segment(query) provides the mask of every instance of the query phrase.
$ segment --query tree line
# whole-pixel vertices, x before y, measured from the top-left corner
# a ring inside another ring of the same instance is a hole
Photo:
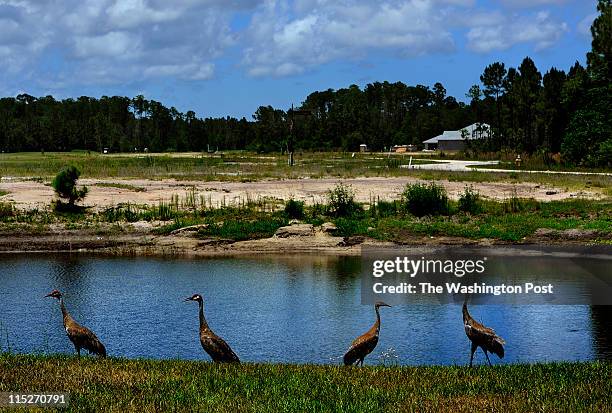
[[[356,150],[363,142],[376,151],[398,144],[418,144],[447,130],[455,130],[475,122],[489,123],[493,129],[489,138],[477,144],[472,150],[492,152],[503,150],[548,155],[560,152],[567,163],[609,167],[612,163],[612,103],[611,0],[598,0],[599,15],[592,24],[592,49],[587,55],[586,68],[577,62],[566,71],[552,67],[542,75],[532,59],[527,56],[516,69],[498,61],[488,65],[480,76],[481,84],[473,85],[466,94],[467,103],[448,95],[442,84],[410,86],[403,83],[375,82],[361,88],[355,85],[336,90],[317,91],[308,95],[297,111],[260,106],[250,120],[232,118],[199,118],[192,110],[184,113],[142,96],[130,98],[120,96],[56,100],[51,96],[37,98],[26,94],[0,99],[0,148],[5,151],[71,150],[82,149],[97,151],[108,148],[112,151],[197,151],[218,149],[245,149],[266,152],[286,150],[288,146],[306,150]]]

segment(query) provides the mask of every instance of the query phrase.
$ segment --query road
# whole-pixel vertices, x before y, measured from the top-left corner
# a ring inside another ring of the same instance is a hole
[[[600,172],[561,171],[541,170],[506,169],[488,168],[485,166],[494,165],[498,165],[500,161],[480,161],[446,160],[428,160],[428,162],[434,162],[434,163],[410,165],[402,165],[399,167],[426,170],[432,170],[458,172],[474,171],[485,172],[515,172],[526,173],[549,174],[564,174],[575,175],[598,176],[612,176],[612,173]]]

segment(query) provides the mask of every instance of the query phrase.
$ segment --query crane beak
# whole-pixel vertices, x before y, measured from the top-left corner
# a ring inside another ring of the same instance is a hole
[[[192,301],[192,298],[190,297],[188,297],[184,299],[185,302],[190,301]]]
[[[46,295],[45,294],[44,298],[50,297],[53,295],[51,293]]]

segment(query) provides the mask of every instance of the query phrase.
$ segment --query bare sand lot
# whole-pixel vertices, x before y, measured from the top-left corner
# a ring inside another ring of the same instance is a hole
[[[205,201],[210,206],[229,205],[249,201],[256,201],[266,198],[280,200],[295,199],[304,201],[309,204],[326,202],[327,192],[340,182],[351,186],[355,192],[357,201],[366,203],[374,199],[389,200],[398,199],[407,183],[426,182],[413,177],[366,177],[362,178],[337,179],[333,178],[311,179],[267,180],[251,182],[189,181],[169,179],[160,180],[138,179],[81,179],[78,184],[88,186],[89,190],[85,204],[97,210],[123,203],[146,204],[154,204],[172,199],[173,194],[183,199],[189,194]],[[543,201],[560,200],[579,197],[596,199],[603,197],[600,193],[593,191],[578,191],[527,182],[518,183],[492,182],[470,183],[443,180],[437,181],[446,188],[450,197],[456,199],[466,186],[471,185],[483,196],[493,199],[502,200],[515,195],[522,198],[532,198]],[[54,197],[53,189],[47,184],[22,178],[3,178],[0,184],[0,190],[7,192],[0,200],[14,202],[17,207],[23,209],[39,208],[50,204]]]

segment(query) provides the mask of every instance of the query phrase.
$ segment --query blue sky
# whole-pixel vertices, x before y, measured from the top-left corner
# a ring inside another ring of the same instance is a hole
[[[183,111],[194,110],[198,116],[251,116],[259,105],[270,105],[285,109],[293,103],[297,105],[312,91],[385,81],[431,85],[440,80],[450,94],[462,99],[471,85],[479,82],[479,76],[487,64],[498,60],[515,67],[528,54],[543,72],[552,66],[566,70],[577,60],[583,63],[591,41],[589,26],[596,14],[596,0],[396,0],[378,1],[356,0],[120,0],[0,0],[0,96],[13,96],[24,92],[37,96],[51,94],[57,98],[110,95],[134,96],[141,94]]]

